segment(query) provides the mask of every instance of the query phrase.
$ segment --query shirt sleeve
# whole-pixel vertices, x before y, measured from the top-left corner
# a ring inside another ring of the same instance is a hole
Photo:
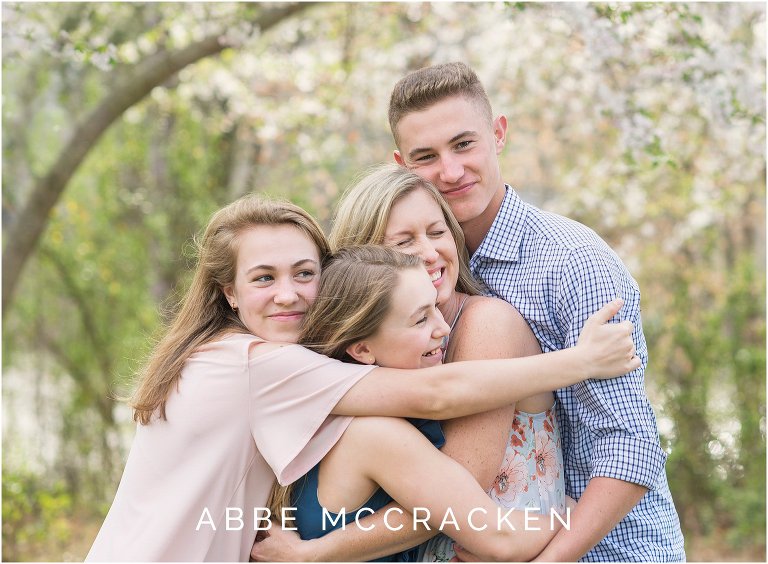
[[[333,408],[348,390],[376,366],[343,363],[313,352],[297,345],[289,345],[255,358],[249,362],[250,428],[258,449],[282,485],[292,483],[319,462],[336,443],[353,418],[330,415]]]
[[[641,367],[621,377],[607,380],[588,380],[572,387],[577,416],[588,431],[592,445],[591,476],[611,477],[654,489],[660,475],[664,470],[666,455],[660,444],[654,413],[644,389],[644,372],[649,358],[640,313],[640,292],[636,282],[615,253],[607,248],[585,247],[574,251],[564,271],[558,302],[558,319],[565,347],[575,345],[587,318],[614,298],[621,297],[625,303],[614,320],[630,320],[634,325],[633,338],[638,356],[641,360]]]

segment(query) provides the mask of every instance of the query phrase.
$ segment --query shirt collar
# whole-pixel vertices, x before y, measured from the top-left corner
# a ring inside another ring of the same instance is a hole
[[[520,248],[525,228],[525,222],[528,210],[526,204],[519,197],[511,186],[505,184],[506,192],[499,210],[489,230],[478,249],[474,253],[472,258],[483,257],[495,260],[517,262],[519,258]]]

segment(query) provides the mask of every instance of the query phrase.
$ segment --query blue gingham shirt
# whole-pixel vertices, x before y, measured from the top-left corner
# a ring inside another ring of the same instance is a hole
[[[470,269],[487,294],[501,298],[515,306],[529,323],[545,353],[575,345],[586,318],[617,296],[626,301],[618,316],[634,323],[634,343],[642,364],[640,368],[622,377],[608,380],[591,380],[556,391],[556,410],[562,437],[566,493],[578,501],[591,477],[610,477],[644,486],[649,490],[631,512],[595,547],[583,557],[581,561],[685,561],[682,532],[668,486],[664,467],[666,455],[660,445],[655,416],[644,389],[644,372],[648,358],[640,316],[640,292],[637,284],[619,258],[595,232],[581,224],[558,215],[542,211],[522,201],[508,185],[504,201],[488,233],[470,260]]]

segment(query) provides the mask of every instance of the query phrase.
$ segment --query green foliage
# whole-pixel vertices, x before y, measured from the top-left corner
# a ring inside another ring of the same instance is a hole
[[[26,556],[35,551],[35,545],[46,544],[52,548],[51,555],[55,554],[56,547],[61,552],[72,541],[72,532],[70,525],[73,507],[72,498],[63,482],[58,482],[50,486],[43,483],[37,475],[25,472],[8,472],[4,470],[2,476],[2,521],[3,559],[7,561],[22,560]]]

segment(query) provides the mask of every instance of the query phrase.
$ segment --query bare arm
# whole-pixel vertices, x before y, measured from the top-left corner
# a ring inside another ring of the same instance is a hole
[[[590,480],[580,499],[572,516],[572,525],[569,530],[561,529],[555,537],[537,557],[536,561],[577,561],[605,537],[634,507],[648,490],[642,486],[608,477],[595,477]]]
[[[273,526],[266,538],[254,544],[250,555],[255,561],[272,562],[359,562],[371,560],[404,551],[425,541],[437,534],[436,530],[428,531],[424,525],[420,524],[413,530],[413,517],[396,502],[392,502],[372,515],[366,516],[360,520],[362,528],[355,526],[349,526],[345,529],[336,529],[319,538],[302,541],[297,533],[283,530],[279,527]]]
[[[410,424],[400,419],[371,417],[356,420],[356,425],[350,427],[355,450],[362,452],[360,470],[368,477],[376,482],[405,508],[414,508],[412,513],[426,519],[432,529],[442,527],[442,531],[475,553],[489,560],[529,560],[540,552],[555,533],[546,516],[530,514],[527,518],[523,511],[510,511],[507,523],[498,523],[497,513],[498,509],[466,469],[434,448],[429,441]],[[446,515],[455,516],[455,522],[443,522]]]
[[[377,558],[404,549],[435,534],[448,513],[455,518],[455,523],[445,523],[442,531],[485,559],[504,560],[529,560],[541,551],[559,527],[559,521],[554,529],[544,516],[514,511],[499,526],[496,506],[466,469],[436,449],[418,430],[401,418],[361,417],[353,421],[337,446],[355,455],[348,470],[360,478],[370,480],[381,486],[403,507],[410,509],[412,513],[383,512],[361,522],[367,531],[349,525],[346,531],[335,531],[319,539],[300,541],[282,531],[273,531],[274,536],[253,545],[252,556],[259,560],[325,560],[331,558],[342,561]],[[423,527],[405,541],[401,537],[415,526],[411,513],[427,521],[433,531],[427,533]],[[378,547],[372,547],[370,537],[378,536]],[[345,544],[338,545],[342,537]]]
[[[637,359],[630,360],[631,350],[622,347],[629,345],[631,328],[601,325],[613,316],[620,305],[614,304],[605,308],[593,318],[578,347],[549,354],[547,366],[542,367],[532,359],[468,362],[415,371],[406,371],[378,368],[351,389],[336,406],[334,413],[352,415],[379,414],[422,417],[438,419],[478,411],[477,404],[499,407],[537,392],[546,391],[571,384],[581,362],[597,362],[601,367],[591,366],[598,373],[610,365],[610,369],[630,370]],[[384,511],[366,518],[377,527],[368,533],[357,530],[335,531],[320,539],[299,542],[297,537],[278,531],[269,539],[254,546],[253,557],[263,561],[292,560],[364,560],[390,554],[417,544],[431,537],[435,533],[390,531],[384,526]],[[472,469],[482,481],[492,480],[500,464],[489,461]],[[395,529],[397,513],[391,513],[390,522]],[[528,342],[522,350],[533,352]],[[536,374],[538,378],[529,378],[530,374]]]
[[[377,368],[353,386],[334,407],[333,413],[341,415],[385,415],[401,417],[419,417],[431,419],[446,419],[496,409],[532,395],[565,387],[589,378],[603,378],[621,375],[637,368],[640,362],[634,355],[634,344],[631,338],[632,324],[628,322],[606,324],[619,310],[623,301],[616,299],[588,319],[575,347],[542,355],[506,360],[482,360],[461,362],[418,370],[404,370]]]
[[[522,316],[511,306],[501,299],[476,297],[468,303],[451,340],[450,361],[511,358],[530,356],[541,353],[538,342]],[[470,471],[484,490],[489,489],[499,471],[516,406],[512,403],[498,409],[445,421],[442,426],[447,441],[442,451]]]

